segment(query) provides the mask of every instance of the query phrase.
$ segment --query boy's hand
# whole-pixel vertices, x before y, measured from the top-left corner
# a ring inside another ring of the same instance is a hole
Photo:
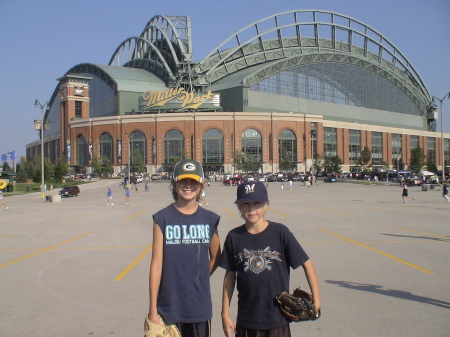
[[[230,317],[226,317],[222,316],[222,319],[223,329],[226,337],[233,337],[236,333],[235,327],[231,319],[228,318]]]

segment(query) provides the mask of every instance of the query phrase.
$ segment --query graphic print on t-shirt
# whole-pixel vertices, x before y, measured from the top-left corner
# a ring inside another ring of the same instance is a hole
[[[199,224],[197,225],[167,225],[165,229],[165,244],[189,244],[210,243],[210,225],[206,224]]]
[[[276,251],[271,251],[271,247],[267,247],[263,250],[252,250],[244,249],[242,254],[241,252],[236,256],[237,264],[244,262],[244,270],[245,272],[249,270],[256,274],[260,273],[266,269],[270,271],[272,268],[271,266],[272,260],[283,261],[278,257],[282,254]]]

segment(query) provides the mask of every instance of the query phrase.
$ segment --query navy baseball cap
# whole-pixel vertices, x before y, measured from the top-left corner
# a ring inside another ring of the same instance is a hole
[[[264,183],[256,181],[249,181],[238,185],[237,191],[237,198],[235,202],[236,203],[256,201],[261,202],[269,202],[267,190]]]
[[[175,165],[173,173],[173,181],[177,181],[188,178],[191,178],[195,180],[200,183],[202,183],[204,179],[204,175],[203,168],[201,164],[195,160],[191,159],[182,159]]]

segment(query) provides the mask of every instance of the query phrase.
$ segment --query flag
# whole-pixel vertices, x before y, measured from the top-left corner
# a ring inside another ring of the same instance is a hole
[[[3,154],[2,154],[1,159],[2,161],[11,160],[15,160],[16,158],[16,154],[14,149],[13,151]]]

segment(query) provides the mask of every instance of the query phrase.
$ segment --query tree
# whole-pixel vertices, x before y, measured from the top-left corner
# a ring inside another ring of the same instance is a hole
[[[233,165],[236,171],[243,171],[244,169],[244,160],[243,158],[244,152],[243,152],[239,150],[235,150],[233,154]]]
[[[94,172],[102,176],[106,176],[113,173],[113,166],[111,162],[108,158],[104,156],[99,159],[98,158],[97,156],[93,156],[93,159],[91,163],[91,166]]]
[[[145,167],[142,155],[138,148],[134,150],[136,151],[133,151],[133,155],[132,160],[133,158],[132,171],[135,172],[143,172],[145,171]],[[177,161],[184,159],[182,158]]]
[[[292,160],[292,158],[285,147],[282,147],[281,152],[279,167],[280,170],[283,171],[293,171],[294,169],[294,163]]]
[[[49,158],[44,158],[44,179],[47,183],[50,179],[50,178],[54,176],[55,166],[56,165],[52,164]],[[41,181],[41,157],[39,156],[35,156],[34,159],[34,166],[35,168],[33,176],[32,175],[33,182],[38,183],[42,182]]]
[[[21,162],[21,166],[23,166],[26,172],[27,178],[30,179],[35,176],[35,167],[33,162],[26,159],[25,157],[21,157],[20,162]]]
[[[331,172],[340,173],[342,169],[343,160],[337,155],[334,156],[324,156],[324,165],[327,172]]]
[[[367,172],[370,165],[369,164],[372,158],[372,153],[368,146],[365,146],[363,150],[360,154],[360,156],[358,159],[358,165],[361,165],[362,169],[363,172]]]
[[[64,155],[61,155],[61,156],[55,166],[54,174],[56,183],[57,182],[60,183],[63,181],[63,177],[69,172],[69,165]]]
[[[319,172],[323,171],[324,160],[323,156],[322,156],[317,153],[315,153],[313,157],[313,165],[312,165],[315,171],[315,172]]]
[[[3,168],[3,172],[6,173],[10,172],[11,171],[9,163],[6,161],[4,161],[2,168]]]
[[[426,157],[422,148],[418,147],[417,147],[410,151],[412,152],[411,153],[410,163],[409,165],[410,169],[416,173],[418,173],[422,170],[426,163]]]
[[[427,170],[430,171],[437,171],[437,167],[435,163],[430,161],[428,158],[427,163]]]
[[[244,152],[243,155],[244,164],[243,162],[245,172],[252,172],[257,171],[260,169],[261,165],[259,162],[256,162],[255,157],[255,156],[251,154],[248,154]]]
[[[23,165],[20,165],[20,167],[17,174],[16,181],[19,183],[26,183],[27,181],[27,174],[25,169]]]

